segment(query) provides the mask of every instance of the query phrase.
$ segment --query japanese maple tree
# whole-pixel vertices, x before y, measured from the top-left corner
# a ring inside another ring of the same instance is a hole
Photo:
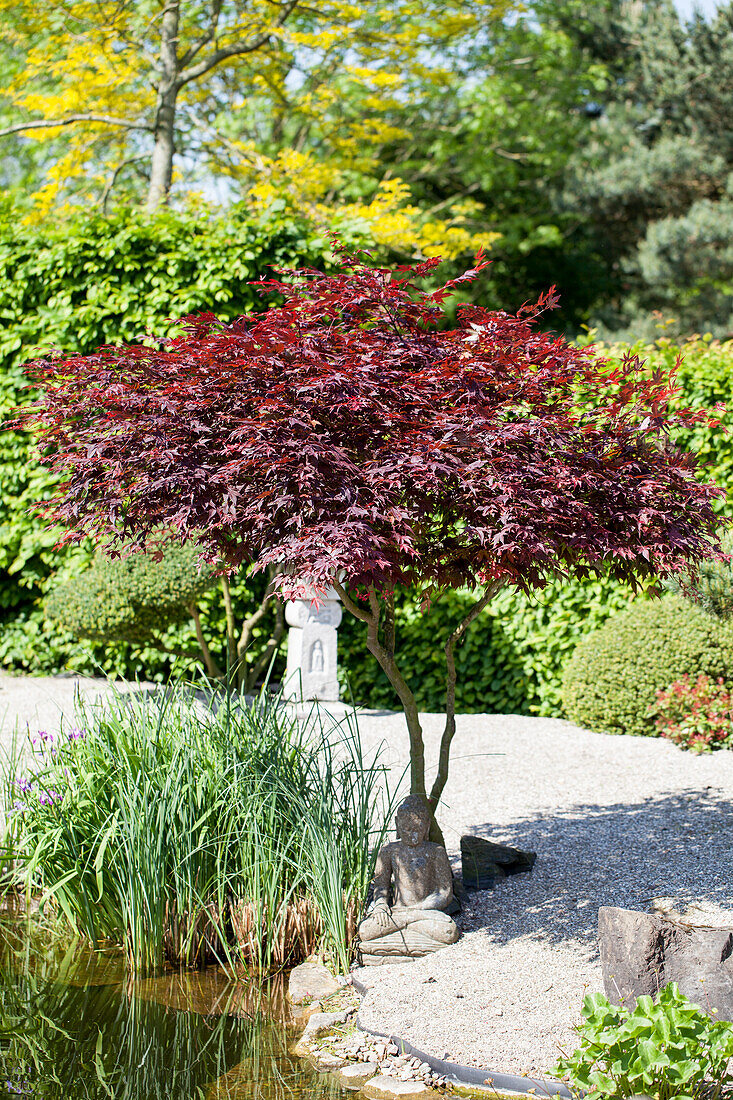
[[[604,573],[634,584],[641,578],[662,577],[717,553],[715,498],[721,491],[699,479],[695,456],[674,446],[674,426],[708,414],[667,407],[675,384],[629,355],[619,367],[537,329],[538,315],[556,302],[553,291],[515,315],[470,306],[459,310],[457,328],[445,328],[444,301],[484,263],[431,293],[418,288],[438,260],[391,272],[346,255],[334,275],[302,270],[260,283],[262,292],[279,295],[271,309],[224,324],[212,314],[184,318],[178,336],[155,343],[102,348],[97,354],[43,359],[32,370],[44,396],[27,414],[63,483],[47,509],[49,519],[67,525],[71,541],[88,536],[109,549],[130,542],[140,547],[161,528],[200,544],[204,557],[229,571],[248,561],[263,570],[276,564],[283,596],[334,585],[346,609],[365,624],[367,645],[399,695],[409,729],[412,789],[437,806],[445,785],[455,724],[455,647],[471,623],[504,584],[536,589],[553,577]],[[468,588],[476,595],[471,610],[443,641],[446,666],[446,719],[435,781],[426,787],[423,738],[413,691],[400,668],[394,613],[394,586],[409,585],[424,595],[426,611],[446,588]]]

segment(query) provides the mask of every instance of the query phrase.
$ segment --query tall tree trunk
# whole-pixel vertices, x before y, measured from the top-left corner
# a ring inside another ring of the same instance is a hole
[[[385,644],[380,641],[380,607],[376,591],[372,586],[368,591],[370,611],[360,607],[350,596],[342,584],[334,579],[333,585],[346,609],[367,625],[367,648],[374,656],[398,695],[404,711],[410,743],[410,768],[411,792],[426,798],[424,740],[415,697],[397,665],[394,655],[395,633],[393,595],[388,599]]]
[[[167,0],[161,23],[161,43],[159,63],[159,77],[157,85],[157,104],[154,128],[155,142],[153,152],[149,188],[146,207],[151,212],[167,202],[172,180],[173,158],[175,150],[175,130],[176,100],[179,89],[178,78],[179,73],[178,44],[179,12],[180,0]]]

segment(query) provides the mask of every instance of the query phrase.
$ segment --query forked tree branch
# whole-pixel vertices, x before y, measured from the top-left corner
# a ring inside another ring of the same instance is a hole
[[[279,598],[275,598],[274,608],[275,622],[272,632],[260,656],[247,675],[245,682],[245,691],[253,691],[260,676],[268,667],[281,642],[286,628],[283,604]]]
[[[445,644],[446,672],[446,721],[441,740],[437,773],[430,794],[429,802],[434,812],[439,802],[448,777],[451,744],[456,731],[455,711],[456,672],[454,650],[457,643],[471,624],[490,602],[502,586],[503,581],[496,581],[488,586],[483,595],[472,607],[468,613],[449,636]]]
[[[263,47],[272,36],[273,31],[284,25],[288,18],[299,4],[301,0],[291,0],[285,6],[280,16],[269,30],[257,36],[254,40],[235,42],[228,46],[220,47],[207,57],[203,58],[195,65],[191,65],[179,72],[175,85],[180,88],[186,84],[201,77],[227,59],[238,56],[242,56],[255,52]]]
[[[367,648],[376,659],[399,698],[405,714],[410,743],[410,758],[411,792],[426,797],[425,778],[424,743],[415,696],[403,676],[394,658],[379,638],[380,612],[379,599],[374,585],[368,588],[369,611],[362,609],[351,597],[343,585],[335,579],[332,584],[346,609],[358,619],[367,624]]]

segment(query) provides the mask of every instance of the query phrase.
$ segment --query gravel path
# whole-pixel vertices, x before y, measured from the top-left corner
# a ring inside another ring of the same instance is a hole
[[[535,871],[502,881],[491,891],[473,893],[463,918],[464,938],[457,944],[420,961],[358,971],[360,980],[371,986],[359,1017],[367,1028],[404,1037],[418,1049],[465,1064],[531,1076],[550,1074],[560,1048],[575,1047],[573,1031],[585,991],[603,990],[596,940],[598,907],[605,904],[648,910],[651,898],[670,896],[684,905],[699,902],[724,910],[733,909],[733,830],[733,751],[695,757],[660,739],[614,737],[587,732],[561,720],[506,716],[466,715],[458,718],[452,770],[440,816],[449,850],[456,854],[462,831],[537,851]],[[360,723],[365,740],[387,737],[394,762],[404,760],[405,737],[400,716],[365,716]],[[425,715],[424,722],[429,758],[434,760],[441,726],[440,715]]]
[[[360,1012],[365,1027],[404,1037],[418,1049],[462,1063],[533,1076],[550,1073],[560,1048],[575,1046],[572,1030],[585,991],[603,988],[596,944],[597,908],[605,904],[647,909],[652,898],[667,896],[733,911],[733,830],[733,751],[695,757],[659,739],[613,737],[591,733],[564,721],[513,716],[464,715],[458,718],[451,775],[439,815],[451,856],[458,854],[460,834],[469,832],[537,851],[535,871],[500,882],[493,891],[473,893],[462,918],[465,935],[459,943],[420,961],[360,970],[359,978],[371,987]],[[96,680],[0,676],[0,739],[6,742],[16,719],[35,728],[57,727],[59,712],[71,706],[75,684],[88,695],[104,687]],[[402,715],[371,711],[360,715],[360,731],[367,751],[384,741],[383,762],[389,763],[396,783],[407,761],[407,739]],[[439,715],[424,715],[429,775],[434,765],[441,728]]]

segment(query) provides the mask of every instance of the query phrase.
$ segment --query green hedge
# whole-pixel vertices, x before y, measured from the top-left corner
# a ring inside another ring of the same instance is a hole
[[[253,218],[245,208],[234,208],[226,215],[164,211],[148,218],[134,211],[106,216],[93,212],[83,218],[28,229],[8,219],[0,223],[0,421],[8,421],[19,404],[28,399],[22,365],[38,353],[54,347],[85,354],[106,343],[142,338],[147,331],[168,332],[168,318],[209,309],[227,319],[258,307],[262,300],[246,282],[270,274],[273,267],[311,264],[322,267],[328,260],[328,242],[312,227],[274,211],[265,218]],[[58,529],[48,530],[31,506],[50,495],[55,479],[30,456],[31,441],[25,433],[0,430],[0,665],[38,672],[52,672],[66,668],[97,673],[100,666],[117,675],[165,676],[172,662],[157,647],[119,642],[112,645],[80,643],[68,632],[44,619],[43,601],[58,572],[62,580],[90,566],[92,547],[57,550]],[[223,612],[218,594],[210,592],[201,601],[208,636],[223,632]],[[186,624],[165,633],[170,649],[196,649],[193,628]],[[235,584],[238,614],[255,607],[259,581]]]
[[[658,735],[648,711],[655,701],[657,691],[666,689],[675,680],[687,674],[693,680],[703,673],[714,679],[721,677],[728,685],[733,684],[733,629],[681,597],[669,594],[658,600],[638,601],[626,611],[614,616],[602,627],[581,641],[566,668],[563,686],[564,707],[569,718],[579,724],[600,732],[646,735]]]

